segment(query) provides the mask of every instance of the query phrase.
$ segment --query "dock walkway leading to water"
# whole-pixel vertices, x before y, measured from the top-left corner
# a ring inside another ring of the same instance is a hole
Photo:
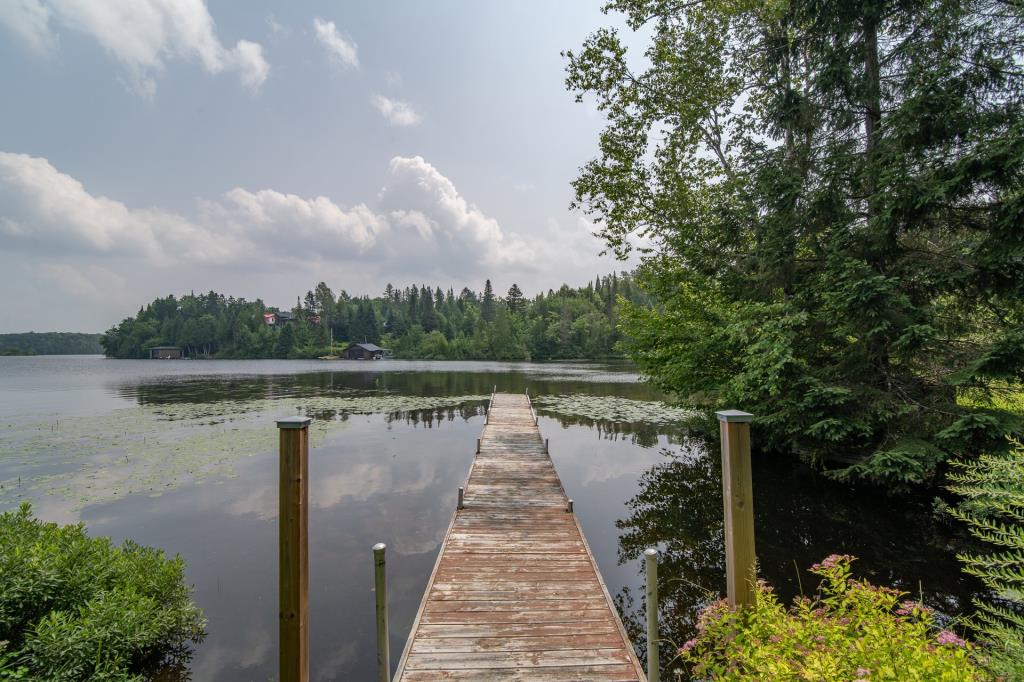
[[[567,510],[568,500],[541,437],[528,396],[495,393],[492,399],[479,447],[465,487],[464,508],[455,511],[394,679],[398,682],[430,682],[444,680],[647,682],[599,573],[575,514]]]

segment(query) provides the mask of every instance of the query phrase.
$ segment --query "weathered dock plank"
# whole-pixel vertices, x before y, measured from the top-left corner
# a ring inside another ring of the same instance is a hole
[[[645,677],[599,573],[575,514],[565,511],[568,500],[541,438],[527,395],[495,394],[465,489],[465,508],[455,512],[396,673],[396,682],[436,682],[442,680],[493,680],[501,682],[645,682]]]

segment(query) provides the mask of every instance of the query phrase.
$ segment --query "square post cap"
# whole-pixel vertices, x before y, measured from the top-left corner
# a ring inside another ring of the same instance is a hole
[[[738,410],[724,410],[715,412],[719,421],[728,423],[743,422],[751,422],[754,416],[750,413]]]
[[[311,422],[311,418],[302,416],[294,416],[280,419],[277,420],[276,424],[279,429],[300,429],[308,427]]]

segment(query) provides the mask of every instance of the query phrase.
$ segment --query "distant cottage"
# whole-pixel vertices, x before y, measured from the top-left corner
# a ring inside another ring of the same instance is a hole
[[[182,355],[181,348],[176,346],[158,346],[149,348],[149,359],[181,359]]]
[[[273,326],[296,321],[296,317],[292,312],[281,311],[277,312],[271,311],[263,314],[265,324],[269,326]]]
[[[345,358],[353,360],[379,360],[384,358],[390,354],[390,351],[370,343],[352,343],[345,349]]]

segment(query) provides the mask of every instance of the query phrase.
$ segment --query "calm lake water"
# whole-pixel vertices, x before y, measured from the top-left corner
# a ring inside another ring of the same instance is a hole
[[[184,556],[197,601],[208,617],[208,637],[195,648],[190,679],[236,681],[275,679],[277,662],[277,471],[275,418],[296,414],[312,415],[310,466],[310,629],[312,680],[372,680],[375,656],[371,545],[387,542],[393,667],[402,649],[472,457],[490,389],[536,395],[541,428],[608,587],[636,644],[643,647],[642,549],[656,545],[663,551],[660,576],[662,635],[680,643],[690,636],[697,608],[724,588],[721,484],[717,443],[678,429],[680,415],[658,403],[659,395],[626,366],[585,363],[537,364],[468,362],[118,361],[89,356],[0,357],[0,510],[29,499],[42,519],[65,522],[84,520],[91,533],[131,539]],[[855,554],[858,574],[923,596],[928,604],[951,616],[964,611],[981,587],[962,575],[953,553],[954,529],[935,520],[929,499],[892,499],[836,485],[788,460],[755,452],[754,481],[757,549],[763,575],[786,600],[817,585],[805,568],[833,551]]]

